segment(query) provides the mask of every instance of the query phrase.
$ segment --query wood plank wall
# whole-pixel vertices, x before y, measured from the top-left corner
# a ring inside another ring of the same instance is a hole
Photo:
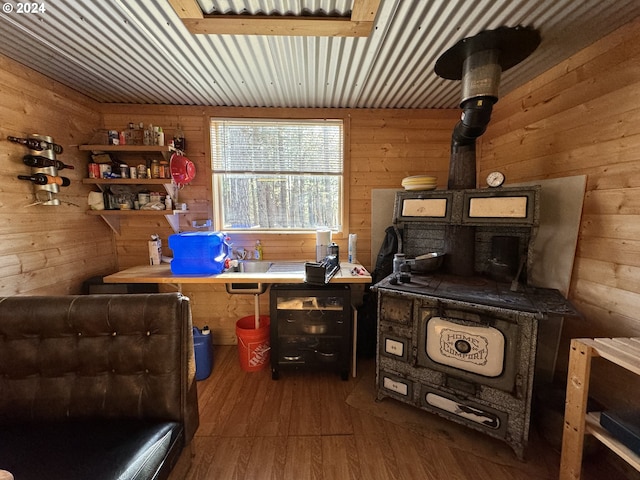
[[[215,116],[226,117],[327,118],[341,118],[345,120],[348,151],[345,162],[349,180],[348,191],[349,231],[334,238],[343,253],[347,251],[347,233],[356,233],[358,237],[358,258],[368,267],[372,247],[376,252],[380,245],[371,246],[371,190],[378,188],[399,188],[403,177],[423,173],[438,175],[440,188],[445,188],[448,165],[451,132],[460,112],[443,110],[421,110],[267,109],[106,105],[102,107],[105,128],[121,129],[131,121],[162,126],[168,138],[172,136],[178,122],[184,128],[187,145],[187,156],[196,164],[197,174],[194,182],[180,191],[181,201],[188,202],[190,213],[181,218],[180,229],[192,231],[191,221],[212,218],[211,175],[209,156],[209,118]],[[191,297],[193,304],[194,323],[199,326],[208,325],[212,328],[215,344],[232,344],[236,342],[235,321],[242,316],[254,314],[254,296],[228,295],[223,286],[187,285],[182,291]],[[116,237],[119,269],[147,262],[147,240],[152,233],[160,234],[166,248],[168,236],[173,233],[162,217],[129,217],[121,222],[121,235]],[[265,258],[271,260],[293,259],[306,260],[315,258],[315,235],[279,235],[231,234],[233,246],[251,249],[258,238],[263,245]],[[261,313],[268,313],[268,294],[259,297]]]
[[[501,99],[495,106],[493,118],[486,133],[482,138],[479,157],[479,174],[481,179],[491,170],[502,170],[510,182],[580,175],[587,175],[587,185],[570,293],[570,298],[585,318],[566,322],[559,361],[559,370],[566,371],[570,337],[591,337],[640,336],[640,147],[640,20],[637,19]],[[594,370],[594,395],[613,404],[624,404],[638,399],[639,383],[617,369],[607,371],[604,362],[600,371]]]
[[[21,295],[80,293],[82,282],[90,277],[107,273],[116,267],[114,242],[110,231],[98,217],[90,218],[85,213],[89,188],[81,184],[81,180],[86,174],[86,163],[75,145],[89,141],[92,130],[100,124],[100,114],[97,103],[5,57],[0,57],[0,296]],[[61,170],[61,174],[71,179],[71,185],[63,188],[58,197],[63,203],[59,206],[27,206],[35,200],[31,182],[17,180],[17,174],[29,174],[31,169],[23,164],[22,157],[29,152],[27,148],[6,140],[7,136],[25,137],[29,133],[49,135],[65,149],[58,159],[77,168]]]

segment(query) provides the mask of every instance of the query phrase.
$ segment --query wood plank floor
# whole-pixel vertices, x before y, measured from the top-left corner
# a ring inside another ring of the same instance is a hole
[[[237,356],[237,347],[217,345],[214,349],[214,368],[211,377],[198,383],[199,394],[200,426],[194,439],[195,457],[185,480],[252,480],[256,479],[327,480],[357,479],[368,480],[413,480],[417,479],[442,480],[542,480],[558,478],[559,455],[532,431],[525,462],[518,461],[508,445],[471,430],[463,441],[435,441],[395,422],[393,418],[382,418],[346,404],[346,399],[359,381],[372,381],[373,360],[360,361],[359,370],[370,373],[345,382],[336,374],[325,372],[283,372],[279,381],[272,381],[269,369],[248,373],[241,370]],[[625,478],[600,455],[592,455],[584,461],[583,474],[585,480],[609,480]],[[476,454],[469,439],[479,442],[496,442],[492,448],[502,449],[500,458],[489,458]],[[385,399],[381,404],[395,400]]]

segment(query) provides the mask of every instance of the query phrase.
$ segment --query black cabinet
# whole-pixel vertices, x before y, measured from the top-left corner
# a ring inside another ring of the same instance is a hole
[[[347,380],[349,372],[352,325],[350,289],[348,285],[340,284],[321,286],[313,286],[293,284],[278,284],[272,286],[270,292],[270,312],[271,320],[270,334],[272,378],[278,380],[281,369],[296,368],[334,370],[340,373],[343,380]]]

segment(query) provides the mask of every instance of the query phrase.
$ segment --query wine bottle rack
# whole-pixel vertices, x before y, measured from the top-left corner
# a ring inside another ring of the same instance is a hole
[[[36,201],[43,205],[54,206],[60,205],[60,200],[56,198],[56,194],[58,194],[60,190],[59,184],[52,183],[44,185],[33,184]],[[41,168],[31,167],[31,173],[41,173],[52,176],[58,176],[58,169],[54,166]],[[29,149],[29,154],[36,155],[56,160],[56,154],[53,149],[49,149],[40,151]],[[49,136],[36,134],[29,134],[27,138],[34,138],[38,140],[42,140],[51,144],[54,143],[53,138]]]

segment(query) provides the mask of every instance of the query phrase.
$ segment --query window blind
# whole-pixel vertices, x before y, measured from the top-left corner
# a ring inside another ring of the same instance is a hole
[[[211,119],[212,168],[219,173],[245,173],[250,172],[274,174],[299,173],[341,175],[343,171],[343,137],[341,120],[306,120],[284,121],[279,120]]]

